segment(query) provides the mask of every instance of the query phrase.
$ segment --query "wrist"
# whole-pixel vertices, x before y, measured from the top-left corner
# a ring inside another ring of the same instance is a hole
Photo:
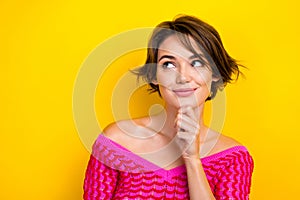
[[[183,158],[185,163],[186,167],[195,167],[199,168],[199,166],[203,166],[202,165],[201,161],[199,157],[193,156],[195,157],[185,157]]]

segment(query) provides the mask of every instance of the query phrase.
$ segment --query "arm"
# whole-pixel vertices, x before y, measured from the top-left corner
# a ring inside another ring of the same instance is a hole
[[[218,182],[216,186],[215,195],[217,199],[236,199],[245,200],[249,199],[250,188],[251,184],[251,180],[253,169],[253,159],[247,151],[242,151],[240,152],[235,152],[231,159],[230,165],[221,170],[218,176]]]
[[[193,200],[200,199],[207,200],[211,200],[215,199],[210,187],[200,160],[199,158],[197,159],[188,159],[190,160],[185,159],[185,163],[187,171],[188,183],[190,199]]]
[[[204,200],[214,200],[215,198],[212,192],[205,173],[200,160],[199,150],[200,148],[200,131],[199,120],[190,106],[186,108],[182,108],[179,112],[176,120],[176,124],[178,131],[176,136],[180,147],[183,151],[183,155],[182,156],[184,160],[186,166],[188,182],[189,191],[189,195],[191,200],[195,200],[199,199]]]
[[[106,199],[104,200],[112,199],[117,181],[118,172],[115,170],[105,165],[99,161],[92,155],[91,155],[87,168],[85,176],[84,185],[84,194],[83,196],[84,200],[95,200]]]

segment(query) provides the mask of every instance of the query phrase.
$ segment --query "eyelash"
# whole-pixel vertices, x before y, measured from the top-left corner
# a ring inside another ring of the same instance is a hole
[[[192,66],[195,67],[202,67],[204,65],[202,61],[200,60],[193,60],[191,63]],[[175,64],[169,61],[167,61],[163,63],[162,66],[164,69],[171,69],[171,67],[168,67],[168,64],[172,64],[175,68],[176,67]],[[200,63],[200,66],[195,66],[195,63],[198,62]]]
[[[195,60],[191,62],[191,66],[192,64],[195,68],[195,66],[194,66],[196,62],[199,62],[200,64],[201,65],[196,67],[202,67],[204,65],[202,61],[200,60]]]
[[[169,64],[172,64],[175,68],[175,64],[172,63],[172,62],[166,61],[168,62],[164,62],[162,65],[163,68],[166,69],[172,69],[166,66]]]

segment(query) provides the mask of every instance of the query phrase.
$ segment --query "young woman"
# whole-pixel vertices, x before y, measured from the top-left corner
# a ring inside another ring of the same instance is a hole
[[[109,199],[227,199],[249,199],[251,180],[253,168],[253,160],[246,148],[235,140],[210,129],[203,123],[203,114],[205,101],[212,99],[216,94],[218,89],[223,88],[228,82],[232,81],[232,76],[240,73],[239,66],[234,59],[230,57],[223,47],[219,34],[212,26],[192,16],[181,16],[171,21],[162,22],[155,28],[149,41],[146,64],[134,72],[148,82],[153,92],[158,92],[165,102],[165,110],[161,114],[130,120],[120,121],[109,125],[97,139],[93,147],[93,151],[87,168],[84,186],[84,200]]]

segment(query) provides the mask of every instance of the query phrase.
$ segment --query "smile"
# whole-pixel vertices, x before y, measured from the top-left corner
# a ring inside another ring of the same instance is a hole
[[[193,95],[197,88],[185,88],[183,89],[177,89],[172,91],[178,96],[181,97],[187,97]]]

